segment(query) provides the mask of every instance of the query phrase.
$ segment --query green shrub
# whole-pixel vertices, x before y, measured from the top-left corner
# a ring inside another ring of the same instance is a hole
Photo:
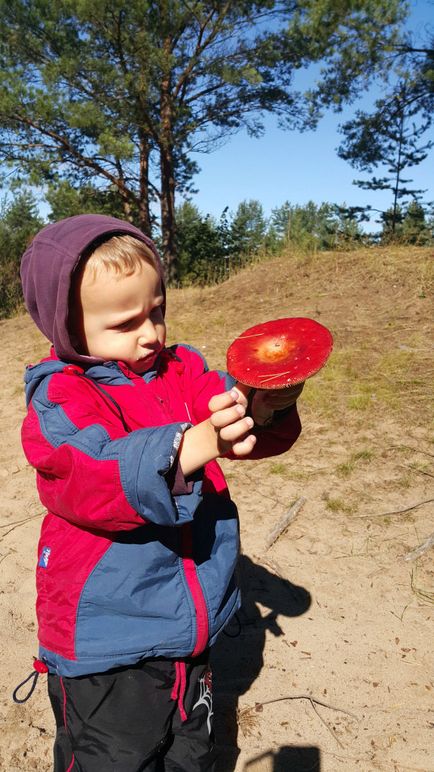
[[[0,207],[0,318],[8,317],[16,311],[23,302],[19,272],[20,260],[23,253],[33,237],[44,223],[37,211],[37,204],[31,193],[25,192],[17,196],[11,203],[5,197]]]

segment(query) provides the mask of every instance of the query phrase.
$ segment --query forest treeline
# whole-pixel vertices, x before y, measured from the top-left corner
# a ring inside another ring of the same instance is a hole
[[[225,209],[219,218],[203,215],[195,205],[186,201],[177,210],[178,232],[178,278],[175,286],[204,285],[220,282],[259,256],[287,252],[289,262],[292,254],[309,253],[325,250],[350,250],[369,245],[409,244],[423,246],[434,246],[434,216],[426,214],[423,206],[414,200],[397,212],[391,209],[383,215],[381,231],[375,234],[364,232],[353,208],[326,202],[318,204],[311,201],[304,205],[285,203],[273,209],[268,218],[259,200],[242,201],[234,212]],[[45,224],[39,212],[37,201],[30,192],[23,192],[8,203],[4,201],[0,209],[0,318],[8,317],[23,305],[19,274],[20,257],[36,232]],[[85,209],[65,211],[63,200],[63,208],[58,207],[50,216],[51,220],[76,214]],[[114,214],[105,207],[90,201],[87,210]],[[157,238],[157,247],[162,248]]]
[[[40,212],[49,210],[48,221],[84,212],[106,213],[133,222],[157,242],[171,286],[218,281],[259,254],[291,250],[347,249],[367,242],[433,244],[432,204],[412,182],[412,169],[426,162],[434,144],[432,136],[434,109],[434,36],[428,25],[416,40],[406,25],[411,6],[406,0],[360,0],[344,3],[339,0],[233,0],[221,3],[214,0],[106,0],[102,4],[91,0],[0,0],[0,197],[0,316],[10,315],[21,303],[18,270],[19,256],[34,233],[43,225]],[[336,154],[363,175],[353,183],[367,191],[366,206],[358,207],[333,203],[280,204],[266,217],[259,201],[242,201],[235,211],[224,210],[218,218],[205,214],[191,203],[200,154],[212,152],[240,130],[255,138],[264,135],[267,116],[274,115],[277,125],[286,132],[315,130],[327,110],[343,113],[345,106],[354,106],[340,126],[341,142]],[[382,95],[367,110],[356,107],[374,82]],[[384,212],[371,207],[369,194],[388,191],[390,198]],[[381,230],[374,236],[366,235],[365,223],[376,217]]]
[[[51,204],[52,210],[101,209],[129,220],[158,240],[170,282],[183,282],[182,253],[186,227],[178,204],[193,193],[200,152],[209,153],[242,129],[256,138],[265,132],[265,118],[272,114],[281,130],[315,130],[326,110],[341,111],[366,93],[372,83],[382,83],[384,95],[369,112],[359,111],[342,125],[343,141],[338,153],[356,168],[370,174],[360,185],[375,190],[391,189],[394,227],[399,224],[400,209],[423,194],[406,185],[409,166],[422,163],[431,147],[426,139],[434,111],[434,58],[432,34],[427,27],[421,43],[413,40],[405,25],[411,6],[404,0],[360,0],[344,3],[339,0],[232,0],[228,2],[186,0],[104,0],[55,0],[0,0],[0,184],[15,191],[28,187],[40,190],[44,203]],[[213,237],[231,253],[235,250],[223,222],[216,225],[202,216],[202,228],[213,228]],[[302,71],[307,74],[306,80],[296,77]]]

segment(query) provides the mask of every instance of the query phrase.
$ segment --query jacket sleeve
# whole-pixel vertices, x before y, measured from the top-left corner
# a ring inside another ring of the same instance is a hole
[[[189,374],[191,381],[192,422],[197,423],[209,417],[210,413],[208,406],[209,401],[213,395],[220,393],[231,388],[237,381],[225,371],[209,371],[205,360],[199,352],[189,347],[179,346],[176,352],[188,360]],[[301,425],[296,405],[281,413],[269,427],[255,427],[253,433],[257,436],[257,441],[253,450],[245,459],[250,460],[258,459],[281,454],[290,449],[297,439],[301,432]],[[236,457],[229,453],[226,457],[241,460],[240,456]]]
[[[111,531],[132,529],[150,521],[160,525],[179,525],[191,519],[200,497],[200,483],[195,484],[196,490],[188,496],[173,497],[166,476],[173,467],[183,432],[191,425],[187,423],[176,423],[127,432],[120,424],[118,417],[103,409],[88,395],[80,393],[80,399],[71,399],[70,385],[62,387],[61,374],[46,377],[34,394],[22,427],[22,443],[28,461],[37,470],[37,485],[41,502],[49,511],[82,527]],[[78,388],[77,379],[68,379],[73,381]]]

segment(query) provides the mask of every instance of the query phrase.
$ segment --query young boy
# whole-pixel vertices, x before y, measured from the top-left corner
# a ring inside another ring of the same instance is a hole
[[[23,257],[21,272],[25,301],[35,323],[53,345],[50,356],[25,371],[28,410],[21,436],[27,460],[36,468],[38,492],[47,513],[42,526],[37,565],[37,609],[40,650],[35,669],[47,670],[49,695],[57,725],[54,758],[54,772],[126,772],[168,770],[191,772],[213,769],[211,679],[207,652],[241,603],[234,576],[239,546],[238,515],[216,460],[219,456],[258,458],[287,451],[301,432],[295,402],[302,387],[256,396],[258,404],[265,399],[275,418],[269,426],[258,428],[246,412],[248,387],[235,386],[228,374],[208,370],[200,354],[184,344],[165,348],[165,289],[160,260],[152,242],[131,224],[103,215],[78,215],[47,226],[37,235]]]

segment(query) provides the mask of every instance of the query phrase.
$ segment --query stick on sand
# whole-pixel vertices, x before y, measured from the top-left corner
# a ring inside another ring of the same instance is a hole
[[[413,550],[409,552],[404,556],[404,560],[409,561],[415,560],[425,552],[431,547],[434,546],[434,532],[423,543]]]
[[[303,497],[299,497],[292,505],[288,511],[277,523],[273,529],[269,534],[266,542],[265,551],[269,549],[282,534],[294,519],[307,500]]]

